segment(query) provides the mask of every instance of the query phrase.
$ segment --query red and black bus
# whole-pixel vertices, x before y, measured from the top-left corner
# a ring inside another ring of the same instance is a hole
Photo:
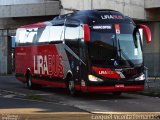
[[[139,30],[139,29],[143,29],[147,43],[151,43],[151,36],[150,29],[145,25],[136,25],[133,20],[117,11],[111,10],[100,9],[98,10],[84,10],[59,16],[50,21],[22,26],[17,29],[16,37],[15,60],[16,75],[17,79],[27,84],[30,89],[35,85],[53,86],[67,88],[73,96],[79,91],[86,92],[112,92],[118,96],[122,92],[135,91],[144,90],[144,80],[145,82],[144,70],[143,53],[141,36]]]

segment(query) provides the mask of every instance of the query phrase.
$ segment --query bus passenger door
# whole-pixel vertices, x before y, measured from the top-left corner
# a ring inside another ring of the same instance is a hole
[[[79,74],[79,82],[80,80],[79,85],[80,83],[81,87],[80,89],[85,92],[87,91],[86,84],[87,84],[88,74],[88,65],[87,56],[88,54],[87,45],[84,39],[84,27],[82,24],[79,28],[79,45],[80,51],[79,49],[80,55],[80,59]]]
[[[65,47],[69,62],[71,71],[72,71],[73,77],[74,80],[76,85],[77,85],[81,82],[79,80],[80,78],[80,60],[81,62],[80,55],[80,41],[79,37],[80,29],[79,31],[80,27],[80,22],[78,20],[68,19],[65,24],[65,29],[64,27],[65,31],[64,40]]]

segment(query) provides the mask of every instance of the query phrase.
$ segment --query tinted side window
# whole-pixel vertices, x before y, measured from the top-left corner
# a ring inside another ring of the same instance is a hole
[[[84,39],[84,30],[82,26],[80,26],[79,29],[79,37],[80,39]]]
[[[28,29],[26,30],[25,39],[25,43],[32,43],[33,41],[33,39],[35,39],[37,35],[37,28],[33,28],[35,29]]]
[[[50,30],[49,41],[62,41],[64,38],[64,26],[50,26]]]
[[[48,25],[47,27],[43,28],[39,28],[38,31],[37,38],[37,42],[49,42],[50,28]]]
[[[65,39],[74,40],[79,38],[80,31],[80,27],[76,26],[78,27],[66,27],[65,32]]]
[[[35,38],[36,40],[37,34],[37,28],[31,29],[29,29],[21,28],[17,30],[16,35],[16,42],[18,46],[19,42],[21,44],[28,43],[32,43]]]
[[[18,45],[19,43],[23,43],[21,42],[25,40],[25,37],[26,29],[20,28],[21,29],[17,29],[16,34],[16,44]]]
[[[19,28],[16,33],[16,42],[18,46],[18,43],[21,43],[22,46],[24,43],[32,43],[34,44],[46,42],[57,41],[63,41],[64,39],[64,26],[45,26],[47,27],[39,28],[27,29],[23,28]]]

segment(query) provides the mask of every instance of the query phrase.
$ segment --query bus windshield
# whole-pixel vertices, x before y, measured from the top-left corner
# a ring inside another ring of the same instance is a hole
[[[117,35],[115,31],[112,26],[110,29],[105,30],[102,28],[108,28],[106,27],[100,27],[103,29],[93,29],[94,27],[92,27],[91,30],[91,41],[88,46],[89,50],[90,61],[92,66],[103,67],[108,67],[112,68],[117,67],[138,67],[142,66],[143,62],[141,45],[141,41],[139,32],[137,31],[136,35],[136,39],[135,41],[133,36],[134,26],[130,24],[120,24],[121,27],[119,35],[118,33]],[[95,28],[99,28],[97,27],[95,27]]]

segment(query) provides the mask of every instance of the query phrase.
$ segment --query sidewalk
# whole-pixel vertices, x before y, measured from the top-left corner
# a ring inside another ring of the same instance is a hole
[[[145,83],[145,87],[144,91],[137,92],[140,94],[147,95],[147,96],[160,97],[160,77],[154,78],[156,77],[148,77],[148,81],[147,79]]]

